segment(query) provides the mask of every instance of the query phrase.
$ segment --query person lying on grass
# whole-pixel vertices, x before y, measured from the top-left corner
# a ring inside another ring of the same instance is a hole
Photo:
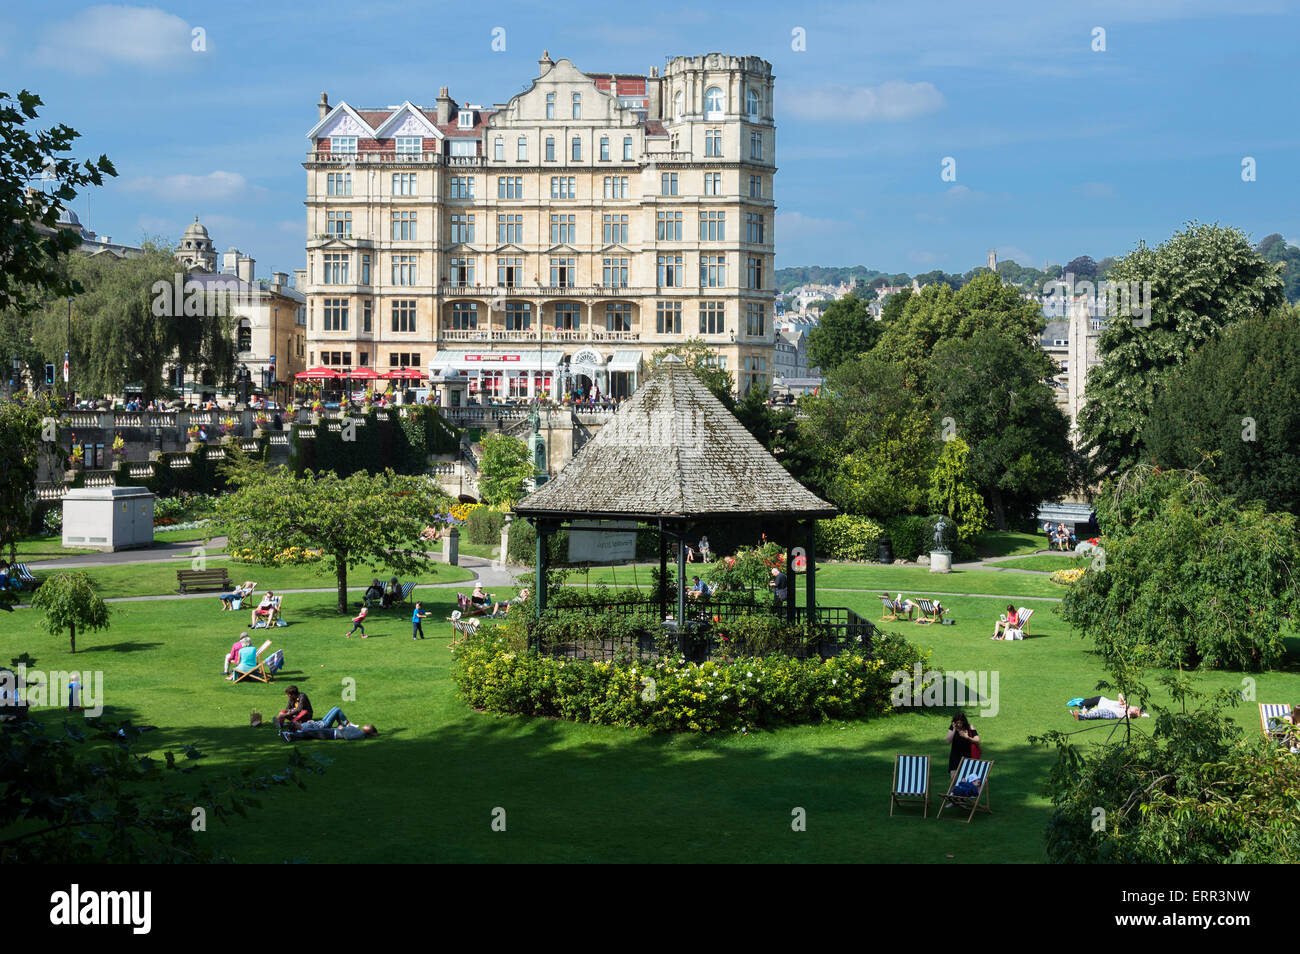
[[[1122,692],[1117,700],[1110,700],[1103,696],[1090,697],[1078,700],[1081,708],[1072,710],[1072,715],[1075,720],[1100,719],[1115,719],[1149,717],[1149,713],[1143,712],[1140,706],[1129,706]]]
[[[507,614],[513,606],[519,605],[526,601],[530,592],[529,588],[525,588],[520,590],[517,596],[510,600],[503,602],[496,602],[490,615],[494,617]]]
[[[336,706],[327,713],[324,719],[304,722],[295,730],[286,730],[279,734],[286,743],[308,739],[317,740],[354,740],[377,737],[378,731],[372,724],[358,726],[350,722],[340,708]]]

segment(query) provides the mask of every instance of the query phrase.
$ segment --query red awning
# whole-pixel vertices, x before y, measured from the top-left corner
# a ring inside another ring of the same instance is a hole
[[[295,375],[297,379],[329,379],[342,377],[342,373],[333,369],[322,366],[308,369]]]
[[[381,378],[380,374],[370,367],[359,367],[351,371],[348,376],[351,380],[375,380]]]
[[[379,377],[390,380],[420,380],[426,377],[425,372],[419,369],[409,368],[398,368],[380,374]]]

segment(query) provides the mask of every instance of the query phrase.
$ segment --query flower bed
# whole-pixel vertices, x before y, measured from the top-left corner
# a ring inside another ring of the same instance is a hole
[[[165,517],[155,520],[154,525],[155,529],[164,529],[169,531],[176,530],[184,531],[205,528],[212,524],[211,519],[205,519],[180,522],[175,519],[170,517]]]
[[[259,551],[251,548],[230,550],[230,556],[235,562],[277,566],[306,564],[317,562],[323,558],[322,550],[302,548],[294,546],[278,550],[271,548]]]
[[[1062,585],[1072,585],[1078,582],[1087,571],[1086,567],[1058,570],[1052,573],[1049,577],[1050,581]]]

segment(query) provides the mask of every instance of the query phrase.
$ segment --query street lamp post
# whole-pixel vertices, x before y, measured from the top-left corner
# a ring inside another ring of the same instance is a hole
[[[65,391],[67,395],[69,406],[75,406],[75,395],[71,388],[70,381],[70,363],[73,297],[69,296],[68,301],[67,324],[67,349],[65,353],[64,371],[65,379]]]

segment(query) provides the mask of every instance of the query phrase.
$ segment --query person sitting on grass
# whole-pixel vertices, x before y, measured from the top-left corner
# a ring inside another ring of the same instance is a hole
[[[252,581],[246,581],[231,592],[218,595],[221,602],[221,610],[234,610],[234,601],[245,599],[253,592],[256,584]]]
[[[225,659],[223,670],[223,676],[229,677],[231,667],[240,661],[240,655],[243,649],[250,646],[251,642],[251,638],[247,632],[241,633],[240,638],[235,641]]]
[[[257,606],[251,611],[250,618],[250,627],[254,625],[259,617],[263,617],[269,620],[274,604],[274,592],[269,589]]]
[[[711,594],[711,590],[706,582],[702,581],[698,575],[692,577],[692,586],[688,593],[691,599],[703,601],[707,600]]]
[[[362,639],[367,638],[363,623],[367,616],[368,612],[367,608],[363,606],[357,616],[352,619],[353,626],[351,630],[344,635],[348,639],[353,634],[360,629]]]
[[[1011,629],[1015,629],[1019,627],[1019,615],[1013,604],[1008,604],[1006,613],[1002,615],[995,624],[995,630],[991,639],[996,640],[1004,639],[1007,631]]]
[[[296,730],[280,731],[281,737],[286,743],[308,739],[325,740],[354,740],[377,737],[379,731],[371,724],[357,726],[350,722],[340,708],[336,706],[331,709],[322,720],[310,720],[299,724]]]
[[[280,711],[274,721],[276,729],[280,730],[286,722],[291,722],[299,725],[312,719],[313,712],[312,707],[307,695],[299,691],[297,686],[291,685],[284,691],[289,700],[286,709]]]

